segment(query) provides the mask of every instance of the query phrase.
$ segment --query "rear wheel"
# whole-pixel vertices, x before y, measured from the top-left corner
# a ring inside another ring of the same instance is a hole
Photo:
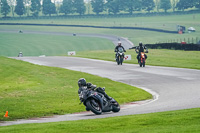
[[[87,108],[97,115],[99,115],[103,112],[102,111],[100,104],[94,99],[93,99],[86,101],[86,104]]]

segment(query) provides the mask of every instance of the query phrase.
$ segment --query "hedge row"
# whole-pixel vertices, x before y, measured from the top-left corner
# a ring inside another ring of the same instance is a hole
[[[181,50],[185,50],[189,51],[187,50],[196,51],[200,51],[200,44],[188,44],[174,43],[162,43],[158,44],[146,44],[146,47],[152,49],[168,49]]]

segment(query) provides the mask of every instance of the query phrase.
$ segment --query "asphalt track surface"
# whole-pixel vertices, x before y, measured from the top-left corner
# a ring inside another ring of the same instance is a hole
[[[147,66],[145,68],[141,68],[137,65],[133,64],[129,64],[117,65],[116,62],[103,61],[99,60],[81,58],[73,57],[54,57],[13,57],[16,59],[26,61],[35,64],[64,68],[88,73],[111,79],[115,81],[121,82],[141,88],[149,92],[153,95],[153,99],[151,100],[135,102],[125,105],[121,106],[121,111],[117,113],[104,113],[101,115],[95,115],[91,112],[84,112],[76,114],[69,114],[57,116],[53,116],[48,118],[36,118],[25,120],[10,121],[6,122],[0,123],[1,126],[13,125],[17,124],[30,123],[43,123],[48,122],[69,121],[76,120],[91,119],[111,117],[127,115],[140,114],[168,111],[185,109],[194,108],[200,108],[200,71],[197,70],[178,68],[163,67]],[[108,85],[105,89],[109,89]]]

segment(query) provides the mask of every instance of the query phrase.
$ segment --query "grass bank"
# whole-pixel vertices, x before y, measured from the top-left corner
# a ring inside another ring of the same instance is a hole
[[[65,69],[35,65],[25,62],[4,57],[0,57],[0,106],[0,121],[3,121],[16,119],[36,117],[49,116],[59,114],[59,115],[63,114],[86,111],[84,105],[79,105],[80,101],[78,95],[78,87],[77,83],[78,79],[84,77],[87,81],[102,87],[106,87],[106,91],[109,95],[113,97],[121,104],[133,101],[148,99],[153,98],[150,94],[140,89],[121,83],[117,82],[104,78],[99,77],[84,73],[69,70]],[[6,111],[9,111],[9,118],[5,118],[3,117]]]
[[[72,121],[52,123],[36,124],[27,124],[10,126],[4,127],[0,127],[0,131],[4,132],[15,133],[42,133],[46,132],[51,133],[57,132],[61,133],[72,132],[105,132],[114,133],[118,132],[129,133],[161,133],[159,132],[166,133],[199,133],[200,129],[199,122],[200,124],[200,109],[196,108],[198,109],[193,109],[174,111],[165,112],[148,114],[136,115],[107,118],[102,119],[86,120]]]
[[[0,33],[0,47],[1,47],[0,51],[0,55],[12,57],[10,56],[17,56],[20,51],[23,52],[24,56],[34,56],[45,55],[49,56],[62,55],[66,55],[68,51],[75,51],[96,50],[102,50],[113,49],[114,46],[111,41],[107,40],[108,39],[103,39],[91,37],[84,37],[59,35],[55,35],[33,34],[29,34],[9,33]]]
[[[174,67],[183,68],[200,69],[200,51],[187,51],[175,50],[157,49],[149,49],[149,53],[147,54],[148,58],[146,62],[147,65],[159,66]],[[99,59],[102,60],[115,61],[115,55],[114,50],[106,50],[102,51],[81,51],[77,53],[77,56],[87,58]],[[128,61],[124,61],[124,63],[138,64],[137,63],[137,58],[136,60],[137,53],[136,55],[135,50],[126,50],[128,51],[124,54],[130,55],[132,56],[132,60]]]

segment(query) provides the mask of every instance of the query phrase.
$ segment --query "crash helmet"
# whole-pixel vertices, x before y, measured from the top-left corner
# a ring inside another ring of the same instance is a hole
[[[121,41],[119,41],[118,44],[118,46],[121,46]]]
[[[78,85],[79,87],[86,86],[86,80],[84,78],[80,78],[78,81]]]
[[[143,46],[142,42],[140,40],[139,45],[140,47]]]

